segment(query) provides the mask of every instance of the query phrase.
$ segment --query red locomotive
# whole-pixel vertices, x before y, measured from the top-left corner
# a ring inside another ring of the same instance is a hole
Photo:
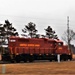
[[[31,62],[35,60],[51,60],[49,61],[55,60],[56,62],[57,58],[57,55],[60,54],[60,59],[63,60],[68,60],[68,59],[72,60],[72,54],[70,50],[68,50],[68,47],[62,44],[64,43],[60,40],[56,39],[41,38],[26,38],[14,37],[10,37],[9,40],[9,45],[8,46],[9,50],[9,54],[6,56],[9,57],[4,59],[7,60],[19,62],[22,61],[27,62],[27,61]]]

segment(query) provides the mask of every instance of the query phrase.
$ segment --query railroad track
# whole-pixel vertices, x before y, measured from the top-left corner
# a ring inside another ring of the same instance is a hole
[[[35,63],[46,62],[57,62],[59,61],[55,61],[43,60],[36,60],[33,62],[25,62],[28,63]],[[0,61],[0,64],[13,64],[11,63],[13,62],[4,61]],[[69,60],[67,61],[60,61],[63,62],[68,62]],[[73,59],[70,61],[75,61],[75,59]],[[22,61],[21,61],[20,63],[26,63]],[[17,63],[17,62],[12,63],[15,64]]]

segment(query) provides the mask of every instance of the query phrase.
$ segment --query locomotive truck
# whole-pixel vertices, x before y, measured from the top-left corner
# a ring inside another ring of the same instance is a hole
[[[35,60],[47,60],[52,61],[53,60],[57,61],[57,55],[60,54],[60,60],[69,60],[67,59],[72,60],[72,55],[71,50],[68,50],[68,46],[64,45],[62,41],[58,39],[54,39],[42,38],[30,38],[16,37],[10,37],[9,39],[8,50],[9,52],[5,54],[3,54],[2,60],[6,61],[17,62],[23,61],[26,62],[28,61],[31,62]]]

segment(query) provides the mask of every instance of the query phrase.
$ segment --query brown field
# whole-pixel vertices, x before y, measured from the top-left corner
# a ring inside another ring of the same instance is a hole
[[[44,61],[39,61],[38,63],[38,61],[31,63],[21,63],[9,64],[0,64],[0,75],[75,75],[75,61],[74,60],[72,61],[61,61],[60,63],[56,62],[52,61],[54,62]],[[3,65],[5,65],[6,73],[4,74],[2,74],[2,71]]]

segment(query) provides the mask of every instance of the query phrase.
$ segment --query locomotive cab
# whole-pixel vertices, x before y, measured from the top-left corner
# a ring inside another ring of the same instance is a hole
[[[67,45],[64,45],[62,41],[58,40],[57,41],[57,45],[56,54],[60,54],[60,59],[63,60],[68,60],[68,59],[72,60],[72,55],[71,50],[69,50]]]

